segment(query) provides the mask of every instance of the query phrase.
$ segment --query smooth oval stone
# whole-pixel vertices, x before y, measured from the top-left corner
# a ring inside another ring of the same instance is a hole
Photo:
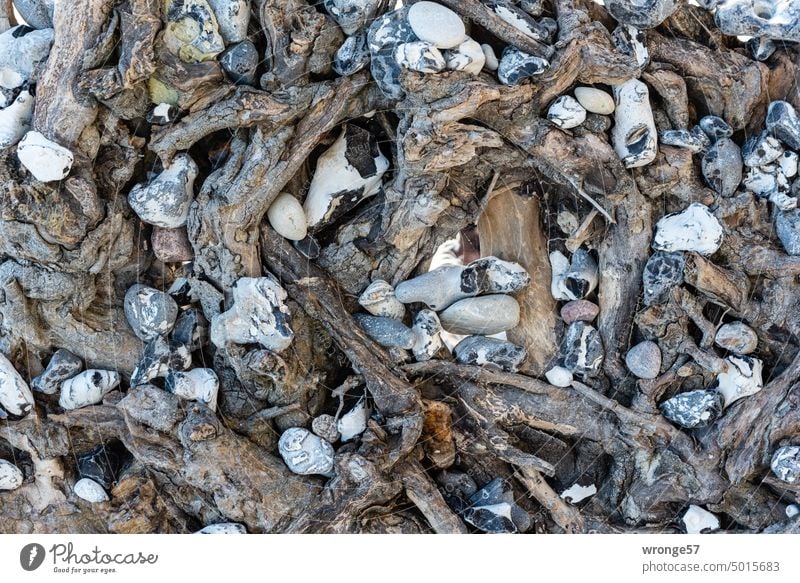
[[[394,57],[399,66],[422,73],[437,73],[443,71],[446,67],[446,62],[439,49],[431,43],[424,41],[412,41],[414,42],[403,43],[398,45],[395,50]]]
[[[496,71],[499,66],[499,60],[492,46],[484,43],[481,46],[485,59],[485,65],[488,70],[492,71]]]
[[[50,182],[63,180],[69,173],[73,163],[73,155],[71,151],[48,139],[37,131],[28,131],[17,146],[17,157],[24,167],[40,182]]]
[[[730,138],[733,134],[733,129],[725,120],[718,116],[708,115],[700,119],[698,123],[699,127],[703,130],[713,143],[722,138]]]
[[[575,88],[574,93],[575,97],[582,107],[589,112],[605,115],[609,115],[613,113],[615,109],[615,105],[613,97],[603,90],[591,87],[582,86]]]
[[[562,318],[567,325],[577,321],[591,322],[596,318],[599,313],[600,309],[596,304],[587,300],[572,300],[563,305],[560,312]]]
[[[405,306],[396,298],[394,288],[387,282],[383,280],[374,280],[362,293],[358,299],[359,304],[367,310],[371,315],[386,317],[401,321],[405,315]]]
[[[269,208],[267,212],[267,217],[272,228],[280,235],[292,241],[298,241],[304,239],[307,234],[307,229],[306,216],[302,206],[298,200],[290,194],[285,192],[279,194]]]
[[[504,50],[497,71],[498,78],[503,84],[512,86],[518,84],[525,79],[537,75],[542,74],[549,66],[549,61],[540,57],[526,53],[509,44]]]
[[[688,509],[684,514],[681,520],[684,524],[684,528],[687,534],[698,534],[720,529],[720,522],[716,515],[696,505],[690,505]]]
[[[649,341],[644,341],[631,348],[626,355],[625,359],[626,365],[631,372],[636,376],[643,379],[652,379],[658,376],[660,371],[662,358],[660,348],[655,342]]]
[[[165,263],[191,262],[194,258],[194,250],[188,238],[187,229],[183,227],[171,229],[154,226],[151,235],[151,243],[155,256],[161,261]]]
[[[586,111],[576,99],[568,95],[562,95],[554,101],[548,110],[547,119],[561,129],[570,129],[578,126],[585,121],[586,115]]]
[[[774,474],[781,480],[785,482],[792,483],[797,482],[800,477],[800,446],[792,445],[788,446],[782,446],[775,451],[772,457],[770,466]]]
[[[767,130],[773,135],[790,148],[794,150],[800,150],[800,120],[794,107],[789,103],[785,101],[772,101],[769,106],[766,121]]]
[[[725,359],[723,370],[717,376],[717,390],[723,398],[725,409],[739,399],[750,396],[760,391],[763,387],[762,373],[763,365],[762,361],[754,357],[730,355]]]
[[[83,364],[81,359],[66,349],[59,349],[52,356],[45,370],[39,375],[32,380],[31,385],[33,389],[46,394],[55,394],[59,389],[62,382],[76,375],[81,371]]]
[[[234,83],[239,84],[253,85],[255,83],[256,71],[259,61],[259,54],[255,44],[248,40],[245,40],[226,49],[220,56],[219,61],[223,68]]]
[[[250,18],[250,4],[248,0],[207,0],[216,18],[219,32],[226,45],[237,43],[247,39],[247,31]]]
[[[164,386],[166,390],[184,399],[196,401],[206,404],[212,411],[216,411],[217,405],[217,399],[220,382],[214,370],[210,368],[196,368],[185,372],[181,371],[170,371],[166,377]]]
[[[115,371],[89,369],[67,380],[62,383],[59,404],[64,409],[69,410],[76,409],[100,403],[105,395],[118,386],[120,382],[120,375]]]
[[[456,47],[466,39],[466,31],[465,26],[459,15],[450,9],[438,3],[426,1],[421,1],[412,5],[408,11],[407,20],[415,35],[421,40],[431,43],[438,48],[446,49]]]
[[[412,330],[399,321],[390,318],[360,314],[354,314],[353,316],[356,321],[370,338],[382,346],[389,348],[394,347],[404,349],[410,349],[414,346],[415,340],[415,336]]]
[[[555,366],[545,372],[545,377],[550,384],[559,387],[569,387],[573,381],[573,373],[567,368],[559,366]]]
[[[24,476],[21,470],[12,463],[0,458],[0,491],[6,491],[13,490],[21,486],[24,480]]]
[[[74,492],[78,497],[91,503],[101,503],[109,500],[109,496],[100,484],[89,478],[82,478],[74,485]]]
[[[561,349],[564,367],[575,374],[588,378],[596,374],[601,368],[604,357],[604,350],[602,340],[597,330],[587,323],[578,321],[570,324],[563,339]]]
[[[453,70],[463,71],[470,74],[476,75],[481,72],[486,62],[486,56],[481,45],[471,38],[468,38],[454,49],[445,52],[445,58],[448,69]]]
[[[793,209],[794,210],[781,211],[777,212],[775,220],[776,232],[787,254],[795,256],[800,254],[800,211]]]
[[[693,203],[683,211],[667,215],[661,218],[656,225],[656,232],[653,243],[653,249],[670,252],[677,251],[693,251],[703,255],[711,255],[719,249],[723,238],[723,230],[719,222],[706,206],[699,203]]]
[[[217,524],[208,525],[192,534],[247,534],[245,526],[238,523],[219,523]]]
[[[142,284],[133,284],[126,293],[124,301],[124,312],[129,324],[135,335],[143,341],[147,341],[157,336],[168,334],[172,329],[178,314],[178,307],[172,297],[165,293]]]
[[[758,337],[756,333],[753,329],[742,322],[733,322],[725,324],[718,329],[715,338],[715,343],[722,348],[738,354],[749,354],[756,350],[758,342]]]
[[[475,290],[471,287],[463,291],[461,286],[462,280],[461,275],[464,270],[464,266],[443,266],[398,284],[395,289],[395,295],[399,301],[405,304],[419,302],[423,302],[433,309],[438,311],[444,309],[456,301],[475,295]]]
[[[673,423],[684,428],[691,429],[708,426],[718,418],[722,411],[722,401],[719,394],[715,391],[703,390],[696,390],[679,394],[665,401],[659,406],[664,417]]]
[[[32,119],[35,99],[28,89],[24,88],[19,94],[12,103],[3,109],[0,109],[0,151],[17,143],[23,138],[30,128],[30,124]]]
[[[312,429],[313,433],[331,443],[335,443],[339,439],[340,435],[337,426],[337,421],[332,415],[324,414],[315,418],[312,422]]]
[[[440,318],[443,328],[452,334],[475,334],[492,335],[513,328],[519,323],[520,310],[519,305],[513,297],[505,295],[489,295],[479,297],[463,299],[453,304],[440,314]]]
[[[11,415],[22,417],[26,415],[33,409],[34,403],[34,398],[29,386],[2,352],[0,352],[0,407],[5,411]]]
[[[328,476],[332,475],[334,464],[334,450],[330,443],[315,435],[303,428],[294,427],[286,430],[281,436],[278,443],[279,452],[289,469],[296,474],[305,475],[319,474]]]
[[[743,168],[741,153],[739,148],[730,138],[720,138],[709,147],[702,159],[702,172],[707,184],[719,194],[724,197],[730,197],[735,193],[742,180]]]
[[[453,350],[456,360],[460,363],[499,369],[508,372],[516,372],[527,356],[527,351],[522,347],[500,339],[481,336],[468,336],[458,343]]]

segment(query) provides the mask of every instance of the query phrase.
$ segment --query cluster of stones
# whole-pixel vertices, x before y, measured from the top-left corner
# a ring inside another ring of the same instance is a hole
[[[562,341],[559,362],[545,373],[546,380],[556,386],[565,387],[571,384],[575,375],[584,378],[591,378],[599,372],[603,362],[604,350],[599,333],[591,324],[599,314],[599,307],[587,299],[598,287],[598,266],[590,251],[584,248],[577,248],[570,259],[557,250],[550,253],[551,275],[551,294],[556,300],[565,302],[560,311],[563,320],[567,327]]]
[[[784,41],[793,42],[800,42],[800,5],[795,2],[786,2],[778,0],[767,0],[756,2],[749,0],[706,0],[700,4],[709,9],[715,9],[715,19],[717,26],[723,33],[734,36],[748,36],[753,37],[748,44],[755,58],[764,62]]]
[[[528,531],[532,524],[532,517],[516,503],[517,497],[508,483],[499,478],[495,478],[479,489],[473,478],[467,474],[456,470],[448,470],[440,473],[437,480],[447,503],[465,522],[486,533],[515,533]]]
[[[525,349],[499,338],[491,338],[516,326],[519,320],[520,305],[510,294],[518,292],[530,283],[530,277],[523,267],[516,263],[504,261],[496,257],[484,257],[466,265],[452,265],[442,266],[416,277],[402,282],[395,288],[383,280],[373,281],[359,297],[359,302],[369,314],[359,313],[353,316],[368,335],[379,344],[390,349],[411,350],[417,361],[430,360],[443,346],[442,331],[461,337],[453,352],[458,362],[477,365],[488,365],[515,372],[526,356]],[[409,327],[406,323],[406,305],[428,306],[415,310]]]

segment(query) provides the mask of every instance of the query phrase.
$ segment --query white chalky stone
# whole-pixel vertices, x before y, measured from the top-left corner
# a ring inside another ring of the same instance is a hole
[[[195,532],[194,534],[246,534],[245,526],[238,523],[219,523],[215,524],[209,525]]]
[[[301,203],[292,195],[284,192],[279,194],[273,202],[267,212],[267,217],[270,224],[275,231],[286,239],[297,241],[301,240],[307,236],[307,227],[306,216]]]
[[[670,214],[663,217],[657,223],[653,246],[657,250],[670,252],[677,251],[693,251],[703,255],[711,255],[719,249],[723,238],[723,230],[719,222],[706,206],[699,203],[693,203],[682,212]]]
[[[493,48],[489,45],[484,43],[481,47],[485,57],[485,67],[491,71],[496,71],[499,66],[499,60]]]
[[[0,491],[7,490],[14,490],[22,485],[24,478],[23,473],[13,464],[3,459],[0,459]]]
[[[565,368],[560,366],[556,366],[545,372],[545,377],[550,384],[559,387],[565,387],[570,386],[573,380],[573,376],[572,372]]]
[[[0,407],[11,415],[18,416],[23,416],[28,414],[34,406],[34,397],[28,385],[9,360],[0,352]]]
[[[109,499],[108,495],[101,485],[89,478],[83,478],[76,483],[74,487],[74,493],[79,497],[91,503],[98,503],[108,501]]]
[[[590,87],[577,87],[574,91],[575,99],[589,112],[605,115],[609,115],[613,113],[615,108],[614,98],[606,92],[602,90]]]
[[[421,1],[411,6],[408,13],[407,20],[413,31],[420,40],[429,42],[438,48],[453,48],[459,45],[466,37],[466,31],[464,23],[456,12],[438,3],[426,1]]]
[[[73,161],[73,155],[71,151],[48,139],[38,131],[30,131],[22,138],[17,147],[17,155],[21,163],[40,182],[49,182],[62,180],[69,174]]]

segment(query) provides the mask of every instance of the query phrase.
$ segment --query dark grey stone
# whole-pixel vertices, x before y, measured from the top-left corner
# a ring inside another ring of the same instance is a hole
[[[774,53],[777,48],[776,43],[771,39],[764,37],[752,37],[747,43],[747,47],[754,59],[764,62]]]
[[[713,143],[722,138],[728,138],[733,135],[733,130],[729,124],[723,119],[720,117],[712,115],[707,115],[700,119],[698,123],[699,127],[706,133]]]
[[[144,341],[148,341],[157,336],[168,334],[173,327],[178,314],[178,306],[170,295],[142,284],[133,284],[126,293],[124,301],[124,312],[129,324],[135,335]]]
[[[677,7],[674,0],[605,0],[605,6],[608,11],[618,22],[642,29],[654,28],[660,24],[673,13]]]
[[[255,85],[256,71],[260,57],[257,49],[253,42],[246,40],[229,47],[220,55],[219,60],[223,68],[234,83],[238,84]]]
[[[336,52],[332,66],[333,70],[338,74],[342,76],[349,76],[359,71],[369,64],[370,59],[370,55],[365,34],[359,34],[348,37]]]
[[[77,375],[83,368],[82,360],[77,356],[65,349],[59,349],[53,354],[47,367],[43,372],[32,380],[31,385],[33,389],[46,394],[55,394],[60,388],[62,382]]]
[[[353,315],[354,319],[359,324],[369,337],[382,346],[387,347],[395,347],[405,349],[411,349],[415,341],[415,336],[412,330],[400,322],[391,318],[381,317],[358,313]]]
[[[726,137],[721,137],[710,146],[703,156],[702,161],[702,172],[707,184],[723,197],[730,197],[735,193],[742,180],[743,170],[743,164],[740,149],[732,140]]]
[[[708,426],[718,418],[722,410],[722,399],[716,391],[708,390],[696,390],[679,394],[663,402],[660,406],[663,416],[671,422],[682,427],[690,429]]]
[[[796,209],[785,211],[776,211],[776,232],[784,248],[789,255],[800,255],[800,210]]]
[[[533,76],[541,74],[549,67],[549,63],[546,59],[526,53],[511,45],[504,49],[497,72],[499,81],[506,85],[516,85],[525,79]]]
[[[117,450],[118,448],[110,445],[100,445],[88,452],[78,456],[78,471],[81,478],[88,478],[98,483],[106,490],[110,489],[118,477],[122,460]]]
[[[604,349],[600,335],[594,327],[582,321],[577,321],[569,325],[561,345],[561,350],[564,367],[577,375],[587,378],[594,376],[601,368],[604,357]]]
[[[367,42],[371,57],[370,63],[372,75],[377,85],[386,96],[392,99],[399,99],[403,97],[403,91],[399,81],[401,70],[394,57],[395,48],[400,44],[418,40],[407,20],[408,6],[386,13],[379,17],[370,25],[367,35]]]
[[[769,106],[766,119],[766,125],[769,132],[784,143],[785,145],[794,150],[800,150],[800,120],[794,107],[789,103],[785,101],[773,101]],[[797,8],[800,10],[800,3]]]
[[[674,146],[688,149],[695,153],[699,153],[705,151],[711,144],[710,140],[706,134],[697,126],[690,130],[684,129],[676,129],[666,130],[659,133],[659,137],[662,144]]]
[[[470,496],[468,500],[468,504],[461,512],[461,516],[466,522],[487,533],[507,533],[526,532],[530,527],[532,522],[530,516],[520,507],[516,504],[513,490],[507,487],[504,481],[499,478],[495,478],[488,484]]]
[[[181,313],[178,317],[174,328],[171,334],[172,341],[181,345],[185,345],[190,352],[201,348],[207,338],[208,330],[208,322],[198,308],[189,308]]]
[[[52,28],[52,21],[54,10],[54,0],[14,0],[14,4],[21,17],[30,26],[36,29]]]
[[[516,372],[528,354],[525,348],[500,339],[474,335],[463,338],[454,348],[453,352],[458,363],[482,366],[488,366],[492,368],[498,368],[507,372]]]
[[[682,284],[684,279],[684,269],[685,261],[683,252],[670,252],[656,251],[648,260],[643,271],[643,280],[644,304],[648,306],[667,302],[671,289]]]
[[[130,383],[132,387],[146,383],[155,378],[167,375],[170,370],[188,370],[192,363],[191,353],[185,345],[177,342],[168,342],[160,336],[153,339],[147,343],[137,365],[132,374]]]

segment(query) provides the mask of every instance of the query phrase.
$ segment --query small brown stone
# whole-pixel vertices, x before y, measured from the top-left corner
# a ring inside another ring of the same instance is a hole
[[[599,313],[599,307],[595,304],[586,300],[574,300],[566,303],[561,309],[561,316],[566,324],[570,324],[576,321],[592,322],[596,318]]]
[[[151,243],[155,254],[158,259],[165,263],[192,261],[194,257],[194,252],[189,240],[185,227],[171,229],[169,228],[153,227],[151,238]]]

